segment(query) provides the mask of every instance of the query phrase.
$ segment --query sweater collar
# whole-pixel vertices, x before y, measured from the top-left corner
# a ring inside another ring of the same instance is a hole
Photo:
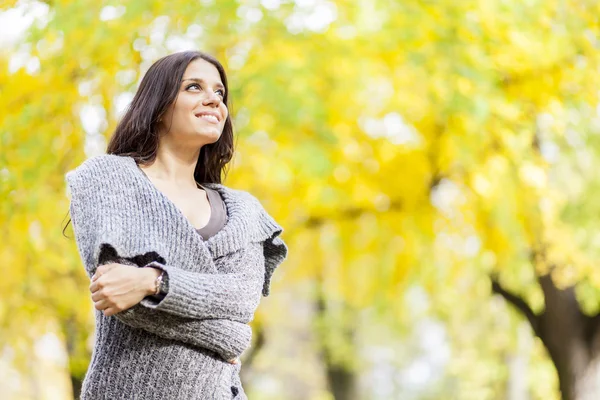
[[[221,184],[213,183],[202,183],[206,187],[216,190],[221,196],[226,206],[228,219],[223,228],[204,242],[195,228],[171,200],[156,187],[139,167],[134,158],[127,156],[120,156],[126,159],[128,164],[139,178],[144,182],[141,190],[146,190],[162,199],[165,206],[171,208],[173,213],[185,227],[184,231],[186,235],[191,235],[197,239],[191,239],[194,244],[207,248],[213,258],[221,257],[239,250],[246,246],[250,242],[260,242],[272,237],[277,232],[282,232],[281,228],[263,209],[254,197],[245,192],[229,188]]]

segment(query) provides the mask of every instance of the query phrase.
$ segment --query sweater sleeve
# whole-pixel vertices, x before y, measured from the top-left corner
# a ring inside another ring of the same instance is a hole
[[[252,333],[250,325],[224,319],[217,319],[197,320],[179,317],[164,313],[158,313],[153,310],[149,310],[139,304],[115,315],[118,320],[129,326],[142,329],[161,337],[177,341],[212,351],[218,354],[226,361],[239,357],[251,344]]]
[[[283,229],[274,219],[262,206],[258,200],[255,200],[260,210],[259,225],[264,233],[264,241],[262,242],[265,267],[262,295],[266,297],[270,294],[271,279],[275,270],[288,256],[288,247],[281,237]]]
[[[148,296],[139,303],[144,307],[187,318],[200,319],[227,319],[242,323],[249,323],[252,319],[260,301],[261,289],[260,277],[252,273],[241,273],[209,274],[186,271],[176,267],[154,261],[145,266],[162,269],[166,273],[169,284],[168,292],[158,302],[156,298]]]
[[[270,294],[270,287],[271,279],[275,269],[286,259],[288,252],[288,248],[284,241],[279,237],[280,231],[272,237],[264,241],[263,245],[263,249],[265,261],[265,274],[262,292],[262,295],[266,297]]]

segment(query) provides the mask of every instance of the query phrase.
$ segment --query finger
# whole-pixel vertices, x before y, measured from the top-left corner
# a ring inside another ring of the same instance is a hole
[[[93,282],[92,282],[89,287],[90,292],[94,293],[100,289],[100,286],[98,281],[97,280]]]
[[[111,316],[117,313],[117,310],[114,308],[108,308],[103,311],[103,312],[105,316]]]
[[[98,269],[97,268],[93,275],[91,279],[92,282],[96,280],[102,275],[102,271]]]
[[[106,300],[106,298],[105,294],[100,291],[95,291],[97,292],[92,293],[91,298],[94,301],[92,302],[97,302],[102,300]]]
[[[110,305],[112,306],[108,307],[103,311],[105,316],[111,316],[123,311],[121,308],[115,305]]]
[[[101,311],[106,309],[109,308],[109,303],[104,299],[94,302],[94,308]]]
[[[92,282],[98,279],[99,278],[109,270],[110,269],[107,269],[108,264],[106,265],[102,265],[97,268],[94,273],[91,280],[92,280]]]
[[[89,288],[92,293],[97,291],[101,289],[106,286],[106,277],[104,278],[101,277],[103,276],[98,276],[95,281],[91,282]]]

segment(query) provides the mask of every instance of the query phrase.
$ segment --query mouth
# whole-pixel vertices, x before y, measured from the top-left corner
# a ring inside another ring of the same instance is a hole
[[[195,114],[196,118],[203,120],[209,123],[216,124],[220,123],[219,122],[219,118],[216,115],[212,114],[204,113],[202,114]]]

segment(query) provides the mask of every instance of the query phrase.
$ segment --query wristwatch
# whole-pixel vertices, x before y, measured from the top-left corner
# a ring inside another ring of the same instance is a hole
[[[161,272],[159,276],[158,276],[156,280],[157,286],[157,292],[154,294],[159,295],[159,294],[166,295],[168,292],[168,274],[166,274],[164,270],[161,270]]]
[[[160,275],[156,278],[155,282],[155,286],[156,290],[153,296],[157,296],[164,297],[168,292],[168,275],[163,269],[153,265],[154,264],[149,264],[144,267],[154,268],[161,271]]]

